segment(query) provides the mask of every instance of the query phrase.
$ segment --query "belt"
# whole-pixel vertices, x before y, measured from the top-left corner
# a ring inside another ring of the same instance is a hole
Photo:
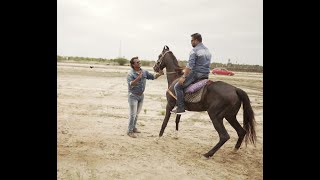
[[[131,93],[138,96],[144,95],[143,94],[143,93]]]

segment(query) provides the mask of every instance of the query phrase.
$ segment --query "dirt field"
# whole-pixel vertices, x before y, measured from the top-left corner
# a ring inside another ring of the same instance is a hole
[[[129,114],[127,96],[126,74],[130,68],[129,66],[108,66],[93,64],[58,63],[57,94],[58,123],[57,133],[58,147],[57,179],[141,179],[145,180],[154,179],[176,180],[215,179],[240,180],[245,179],[256,180],[263,179],[263,75],[259,73],[252,73],[236,72],[235,76],[210,75],[211,80],[221,80],[243,89],[248,93],[254,111],[257,124],[256,131],[258,139],[255,148],[251,143],[246,147],[244,143],[236,154],[232,152],[238,137],[235,130],[224,119],[224,123],[231,138],[216,153],[212,158],[205,160],[200,155],[208,152],[219,140],[218,134],[215,130],[206,112],[189,112],[181,117],[179,128],[179,137],[175,139],[175,115],[171,116],[163,137],[156,143],[155,139],[157,138],[162,124],[166,103],[165,95],[167,84],[166,77],[162,76],[156,80],[148,80],[145,92],[144,104],[137,123],[137,128],[143,132],[136,138],[131,138],[126,135]],[[241,125],[243,112],[241,107],[237,117]],[[152,72],[154,71],[149,67],[141,67]]]

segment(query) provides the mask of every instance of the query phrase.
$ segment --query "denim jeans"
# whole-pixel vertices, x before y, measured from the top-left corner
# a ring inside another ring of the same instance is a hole
[[[182,108],[184,109],[184,88],[185,90],[188,86],[196,81],[201,78],[208,78],[208,74],[198,73],[191,71],[187,77],[186,78],[183,84],[181,86],[178,81],[174,86],[174,88],[177,99],[176,105],[177,105],[179,109]]]
[[[133,132],[134,127],[135,128],[138,116],[142,108],[144,97],[143,93],[141,96],[140,96],[130,93],[128,97],[129,107],[129,119],[128,132]]]

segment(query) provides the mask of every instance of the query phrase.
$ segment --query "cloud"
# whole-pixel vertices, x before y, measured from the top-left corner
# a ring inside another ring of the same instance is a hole
[[[95,57],[112,58],[123,56],[129,59],[133,56],[138,56],[142,59],[151,60],[156,60],[164,45],[168,45],[175,54],[178,59],[184,60],[188,60],[188,55],[192,48],[190,42],[190,35],[196,32],[201,33],[203,37],[203,43],[213,52],[213,57],[212,62],[221,62],[226,63],[229,58],[235,58],[242,59],[245,64],[257,64],[262,65],[263,60],[262,53],[262,0],[226,0],[222,1],[214,0],[200,0],[196,1],[174,0],[170,1],[166,0],[159,0],[155,1],[145,0],[58,0],[57,35],[58,39],[58,55],[65,55]]]

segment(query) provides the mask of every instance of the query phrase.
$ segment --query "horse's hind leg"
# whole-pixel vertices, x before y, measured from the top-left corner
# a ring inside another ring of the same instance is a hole
[[[223,117],[220,117],[216,115],[213,114],[215,113],[208,112],[214,126],[219,135],[219,141],[210,151],[203,155],[207,158],[211,157],[226,141],[230,139],[230,137],[225,128],[223,124]]]
[[[238,135],[238,139],[234,149],[235,151],[239,149],[246,134],[246,132],[241,126],[237,120],[236,117],[236,115],[232,115],[234,116],[229,116],[225,117],[226,119],[230,124],[236,131]]]

